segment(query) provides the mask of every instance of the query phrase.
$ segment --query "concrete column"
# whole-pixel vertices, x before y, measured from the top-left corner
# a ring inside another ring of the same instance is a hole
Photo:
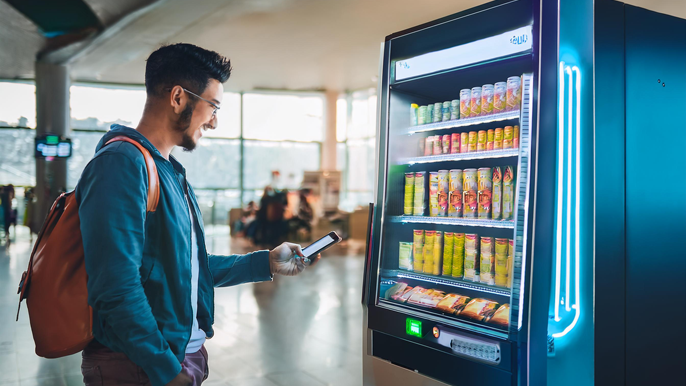
[[[70,86],[69,69],[67,65],[63,65],[40,62],[36,62],[35,66],[36,102],[36,114],[37,118],[36,135],[53,134],[68,137],[70,133]],[[36,185],[37,207],[35,220],[41,225],[51,205],[61,192],[67,188],[67,159],[55,159],[51,161],[36,158]]]
[[[335,91],[325,91],[325,103],[324,126],[325,130],[324,135],[324,140],[322,145],[321,162],[321,169],[324,170],[331,171],[336,170],[337,152],[337,143],[336,130],[337,112],[336,114],[337,101],[339,93]]]

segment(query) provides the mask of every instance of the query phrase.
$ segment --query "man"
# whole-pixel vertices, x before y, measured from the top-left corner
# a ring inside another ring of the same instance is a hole
[[[145,78],[147,98],[143,115],[136,129],[115,125],[100,141],[95,156],[85,169],[76,189],[88,280],[89,302],[93,309],[93,332],[96,340],[83,351],[82,371],[85,385],[199,385],[207,376],[207,353],[203,345],[205,339],[213,336],[214,303],[213,288],[272,279],[273,274],[296,275],[306,267],[299,245],[285,243],[270,251],[260,251],[245,255],[222,256],[208,255],[205,246],[203,224],[194,192],[187,180],[184,167],[169,154],[176,145],[190,151],[195,148],[204,131],[217,126],[216,112],[222,102],[223,84],[231,74],[230,61],[216,53],[188,44],[176,44],[163,47],[152,53],[147,60]],[[149,150],[156,164],[160,183],[160,200],[155,212],[146,213],[148,182],[144,158],[138,149],[130,143],[118,142],[105,146],[108,140],[121,134],[133,138]]]

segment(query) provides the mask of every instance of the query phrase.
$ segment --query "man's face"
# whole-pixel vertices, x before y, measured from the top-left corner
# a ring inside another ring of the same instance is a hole
[[[187,102],[176,123],[176,131],[182,134],[178,145],[187,151],[191,151],[196,147],[199,140],[202,136],[203,130],[215,129],[217,125],[217,117],[213,114],[215,107],[211,104],[186,92]],[[210,79],[208,85],[200,96],[205,99],[219,106],[221,103],[223,95],[223,85],[218,81],[214,79]],[[194,92],[194,90],[188,90]]]

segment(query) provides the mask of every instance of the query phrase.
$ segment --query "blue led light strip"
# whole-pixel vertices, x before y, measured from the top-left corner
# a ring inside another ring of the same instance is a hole
[[[559,338],[564,336],[576,326],[581,312],[580,295],[580,238],[581,172],[581,126],[580,122],[581,94],[581,73],[578,67],[566,65],[560,61],[559,69],[558,134],[556,226],[555,239],[554,323],[552,323],[553,337]],[[565,287],[564,298],[562,294],[562,279]]]

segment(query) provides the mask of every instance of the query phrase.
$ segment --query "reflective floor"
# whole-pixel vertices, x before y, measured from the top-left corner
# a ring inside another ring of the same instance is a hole
[[[357,243],[349,243],[328,252],[319,264],[297,277],[276,277],[273,282],[250,284],[229,288],[216,289],[216,306],[215,337],[205,344],[209,353],[210,377],[203,385],[212,386],[226,385],[237,386],[300,386],[321,385],[354,386],[362,384],[362,309],[360,304],[364,245]],[[82,385],[79,355],[56,359],[44,359],[36,356],[26,310],[23,306],[19,321],[15,323],[17,300],[16,290],[21,274],[26,268],[31,247],[26,228],[18,228],[14,241],[9,246],[0,248],[0,287],[1,291],[0,316],[0,385]],[[230,240],[227,228],[208,229],[208,250],[217,254],[242,253],[252,250],[240,240]]]

